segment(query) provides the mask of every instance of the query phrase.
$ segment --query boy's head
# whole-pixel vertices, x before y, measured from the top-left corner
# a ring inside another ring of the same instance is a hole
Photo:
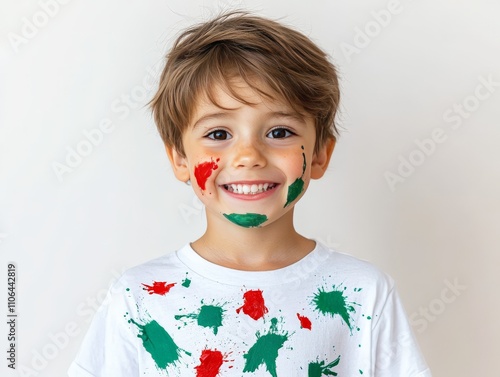
[[[313,118],[316,130],[315,152],[330,139],[336,137],[335,116],[339,102],[339,92],[337,75],[334,67],[328,60],[324,52],[304,35],[277,22],[240,12],[233,12],[187,29],[177,39],[167,57],[167,62],[162,74],[158,91],[151,102],[154,118],[161,136],[166,146],[175,149],[180,155],[184,155],[182,136],[189,124],[198,102],[205,97],[213,103],[218,104],[213,90],[218,87],[226,87],[233,97],[242,102],[246,102],[233,87],[232,82],[241,80],[268,99],[279,99],[289,104],[298,112]]]

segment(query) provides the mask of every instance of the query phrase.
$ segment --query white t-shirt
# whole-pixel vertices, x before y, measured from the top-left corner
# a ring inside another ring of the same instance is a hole
[[[318,243],[315,249],[301,260],[287,267],[271,271],[239,271],[216,265],[202,258],[188,245],[177,251],[128,270],[111,288],[107,298],[95,316],[77,357],[68,371],[71,377],[179,376],[214,377],[294,377],[351,376],[402,377],[431,377],[430,372],[418,349],[391,278],[368,263],[330,249]]]

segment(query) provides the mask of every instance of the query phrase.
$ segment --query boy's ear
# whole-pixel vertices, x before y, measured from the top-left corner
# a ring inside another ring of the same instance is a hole
[[[332,137],[325,141],[324,145],[320,148],[318,152],[314,154],[312,162],[311,171],[311,179],[318,179],[322,177],[326,171],[332,154],[335,146],[336,139]]]
[[[181,155],[174,147],[165,146],[166,151],[171,164],[172,168],[177,179],[183,182],[187,182],[190,178],[189,167],[186,158]]]

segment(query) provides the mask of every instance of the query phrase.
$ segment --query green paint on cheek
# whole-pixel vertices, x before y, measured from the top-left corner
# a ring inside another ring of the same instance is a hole
[[[302,192],[304,188],[304,182],[301,178],[297,178],[288,188],[287,200],[284,206],[285,207],[286,207],[294,201]]]
[[[326,291],[324,289],[320,288],[313,298],[313,302],[316,310],[323,314],[332,316],[339,315],[344,321],[352,332],[351,314],[355,312],[355,309],[353,305],[360,305],[358,304],[348,302],[342,291],[338,290]]]
[[[149,352],[159,369],[165,369],[170,365],[174,364],[180,358],[180,348],[176,345],[171,336],[167,333],[165,329],[154,320],[144,325],[142,325],[131,319],[129,320],[139,328],[138,337],[142,339],[143,345],[147,352]]]
[[[278,355],[278,350],[283,347],[284,342],[288,340],[288,333],[280,334],[276,333],[277,329],[277,318],[271,318],[271,328],[269,333],[261,336],[257,332],[257,341],[244,356],[246,360],[243,372],[254,372],[258,369],[260,365],[265,365],[267,370],[273,377],[277,377],[276,366],[276,362]]]
[[[253,227],[258,227],[267,220],[267,216],[262,214],[246,213],[248,214],[238,214],[234,213],[232,214],[223,214],[227,219],[237,225],[248,228]]]
[[[332,368],[338,365],[340,361],[340,355],[337,359],[330,363],[326,365],[325,366],[325,361],[317,362],[311,362],[308,367],[308,377],[320,377],[324,375],[333,376],[337,376],[338,374],[332,370]]]
[[[287,200],[284,206],[284,208],[286,207],[294,201],[301,194],[304,189],[304,183],[303,179],[302,179],[305,173],[306,167],[307,167],[305,154],[306,153],[302,152],[303,162],[303,169],[301,177],[298,178],[288,187]],[[302,146],[302,150],[304,150],[304,147]]]

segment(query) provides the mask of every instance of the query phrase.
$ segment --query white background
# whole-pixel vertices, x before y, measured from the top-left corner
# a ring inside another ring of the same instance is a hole
[[[500,147],[500,2],[484,0],[388,1],[208,1],[160,0],[137,1],[23,1],[1,0],[0,35],[0,314],[7,320],[7,262],[17,264],[18,324],[17,364],[32,372],[6,373],[7,325],[0,326],[1,376],[63,376],[107,287],[124,269],[173,250],[200,235],[204,227],[203,210],[188,187],[175,180],[146,104],[151,97],[165,53],[180,29],[225,10],[240,7],[286,22],[304,32],[329,53],[340,72],[342,89],[341,135],[326,178],[314,183],[297,208],[297,228],[304,234],[371,262],[394,277],[424,353],[435,377],[498,376],[500,256]],[[91,132],[109,118],[113,128],[94,146],[88,143],[84,132]],[[74,165],[58,177],[53,166],[67,163],[67,157]],[[68,157],[78,147],[87,154],[79,161]],[[426,154],[419,149],[416,140],[427,147]],[[434,135],[439,142],[423,142]],[[459,105],[463,111],[453,114]]]

